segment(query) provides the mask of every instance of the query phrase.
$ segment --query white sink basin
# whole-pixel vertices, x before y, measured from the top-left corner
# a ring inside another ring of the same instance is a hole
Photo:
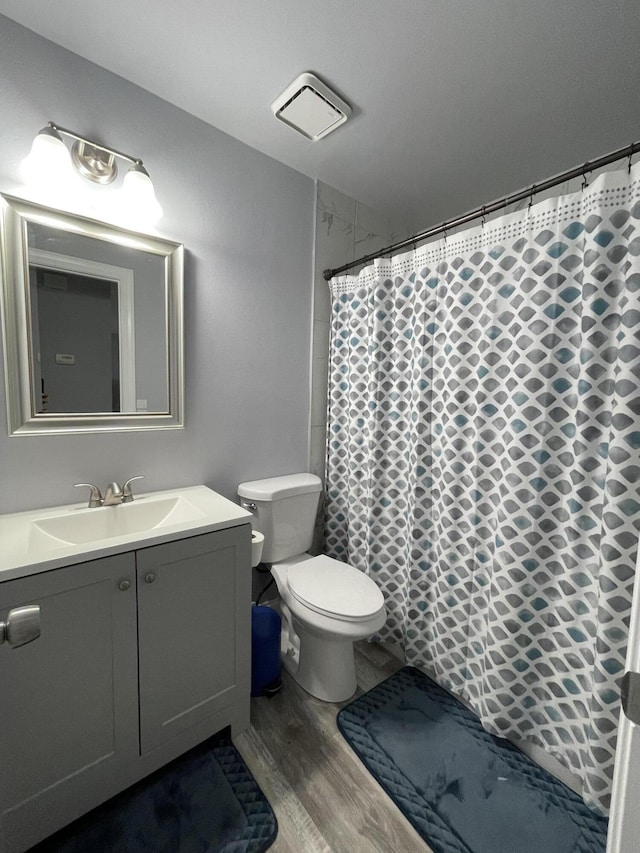
[[[114,506],[88,508],[86,503],[38,509],[0,516],[0,582],[60,567],[240,525],[249,525],[252,517],[249,512],[203,485],[199,485],[137,495],[132,502]]]
[[[156,499],[140,500],[120,505],[81,510],[69,511],[36,520],[31,523],[35,533],[41,533],[60,542],[71,544],[82,544],[94,541],[131,535],[171,525],[201,520],[206,516],[199,509],[183,497],[165,497]]]

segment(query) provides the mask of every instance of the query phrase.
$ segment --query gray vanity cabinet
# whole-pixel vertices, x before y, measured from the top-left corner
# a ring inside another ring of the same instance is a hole
[[[237,702],[238,695],[250,695],[249,670],[241,664],[250,656],[249,648],[237,644],[250,636],[250,594],[246,591],[251,569],[237,571],[237,529],[232,529],[148,548],[137,552],[140,696],[140,737],[142,755],[147,754],[186,730]],[[240,731],[248,726],[248,717],[237,726]],[[236,636],[236,626],[241,626],[240,635]]]
[[[237,526],[0,583],[0,620],[19,605],[38,604],[41,609],[41,637],[17,649],[0,644],[0,853],[19,853],[229,724],[237,734],[249,725],[250,663],[250,524]]]
[[[5,619],[10,609],[27,604],[41,605],[41,636],[31,643],[12,650],[5,642],[0,648],[0,800],[2,804],[2,833],[7,851],[23,850],[92,807],[97,802],[115,793],[127,777],[131,755],[137,753],[137,695],[135,561],[134,554],[121,554],[0,584],[0,619]]]

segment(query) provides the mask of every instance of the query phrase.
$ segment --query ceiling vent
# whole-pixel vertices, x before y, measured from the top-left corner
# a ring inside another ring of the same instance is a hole
[[[313,74],[307,72],[300,75],[272,104],[272,111],[277,118],[310,140],[315,141],[330,133],[346,121],[352,113],[350,107]]]

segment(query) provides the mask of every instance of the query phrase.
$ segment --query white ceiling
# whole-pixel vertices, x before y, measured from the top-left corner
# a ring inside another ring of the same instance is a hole
[[[55,0],[0,0],[0,12],[55,42],[120,75],[301,172],[321,180],[417,230],[450,217],[640,138],[640,5],[637,0],[205,0]],[[325,139],[311,143],[273,118],[269,105],[296,76],[306,70],[316,73],[353,107],[352,120]]]

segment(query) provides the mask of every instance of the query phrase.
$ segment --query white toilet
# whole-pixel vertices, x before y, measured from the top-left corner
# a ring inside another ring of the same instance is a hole
[[[262,560],[270,565],[281,598],[282,630],[281,644],[283,666],[308,693],[324,701],[339,702],[351,697],[356,689],[353,642],[368,637],[384,625],[386,614],[382,593],[371,578],[353,567],[326,556],[313,557],[305,552],[311,545],[322,484],[316,475],[302,473],[243,483],[237,487],[242,506],[254,513],[253,527],[264,535]]]

